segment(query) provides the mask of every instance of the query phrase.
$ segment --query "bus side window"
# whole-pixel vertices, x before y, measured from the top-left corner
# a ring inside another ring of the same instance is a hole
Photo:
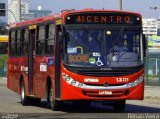
[[[28,52],[28,29],[23,29],[22,32],[21,45],[22,50],[21,53],[22,56],[27,56]]]
[[[11,38],[10,43],[10,56],[15,56],[15,50],[16,52],[15,47],[15,39],[16,41],[15,36],[15,32],[16,31],[12,30],[10,36],[11,34],[10,40]]]
[[[36,54],[39,55],[44,55],[45,51],[44,45],[45,35],[45,29],[44,25],[40,25],[42,26],[38,26],[37,33],[36,46]]]
[[[16,36],[17,34],[16,39],[17,39],[16,46],[17,49],[16,52],[17,50],[16,55],[19,56],[20,56],[21,52],[20,46],[21,46],[20,42],[21,44],[20,40],[21,36],[20,38],[21,34],[21,31],[19,30],[17,30],[17,32]]]
[[[45,54],[48,55],[54,55],[54,40],[55,28],[54,24],[47,24],[46,27],[46,39],[45,50]]]

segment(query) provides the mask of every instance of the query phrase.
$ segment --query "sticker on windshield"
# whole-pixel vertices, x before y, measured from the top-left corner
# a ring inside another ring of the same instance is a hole
[[[96,59],[93,57],[92,56],[89,60],[89,63],[94,64],[96,63]]]
[[[70,54],[76,54],[77,52],[77,48],[67,48],[67,53]]]
[[[93,52],[93,56],[96,57],[100,57],[101,55],[101,53],[97,52]]]
[[[104,65],[102,61],[101,62],[100,57],[98,57],[97,63],[96,61],[97,66],[103,66]]]
[[[88,63],[89,59],[88,55],[68,55],[69,62],[82,63]]]

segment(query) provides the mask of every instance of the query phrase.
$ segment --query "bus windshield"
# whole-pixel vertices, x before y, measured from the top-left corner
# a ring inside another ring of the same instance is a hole
[[[118,27],[117,28],[93,29],[86,28],[78,29],[66,29],[65,45],[64,45],[63,60],[64,64],[69,65],[67,66],[86,67],[132,67],[139,66],[143,64],[142,48],[141,41],[141,30],[140,28]]]

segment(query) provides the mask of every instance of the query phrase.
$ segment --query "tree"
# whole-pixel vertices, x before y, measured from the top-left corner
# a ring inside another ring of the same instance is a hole
[[[0,35],[8,35],[8,31],[9,32],[7,28],[8,28],[8,24],[4,22],[0,21]],[[8,43],[6,43],[0,42],[0,54],[7,54]]]
[[[8,35],[8,29],[7,28],[8,26],[9,25],[3,22],[0,22],[0,35]]]

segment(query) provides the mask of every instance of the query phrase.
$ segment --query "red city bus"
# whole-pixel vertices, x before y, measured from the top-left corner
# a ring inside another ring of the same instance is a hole
[[[87,107],[91,104],[91,102],[96,100],[101,101],[105,104],[111,101],[115,111],[123,111],[125,108],[125,100],[142,100],[144,97],[144,67],[145,45],[146,44],[142,34],[142,18],[140,14],[137,13],[118,11],[85,9],[83,10],[65,10],[58,14],[34,19],[17,23],[10,28],[9,37],[9,49],[7,87],[12,90],[21,95],[21,100],[23,105],[27,104],[31,101],[40,102],[41,99],[47,99],[48,104],[52,110],[57,110],[60,106],[61,102],[66,101],[71,101],[76,105]]]

